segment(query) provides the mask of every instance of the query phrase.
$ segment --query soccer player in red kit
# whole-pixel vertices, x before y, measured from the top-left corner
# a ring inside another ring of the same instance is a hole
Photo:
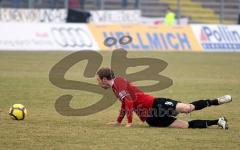
[[[126,127],[132,127],[132,122],[133,112],[135,112],[138,116],[142,122],[147,122],[149,126],[154,127],[161,127],[184,128],[207,128],[208,126],[217,125],[224,129],[228,129],[227,121],[225,117],[221,117],[215,120],[193,120],[188,122],[176,118],[178,113],[189,113],[196,110],[200,110],[206,107],[214,105],[219,105],[233,101],[230,95],[226,95],[215,99],[209,100],[211,99],[205,100],[198,100],[188,104],[178,101],[166,98],[157,98],[143,92],[136,86],[127,80],[121,77],[115,77],[114,72],[109,68],[100,68],[97,72],[97,79],[100,86],[105,89],[112,88],[112,89],[116,96],[120,101],[122,103],[120,112],[118,117],[116,121],[108,123],[114,125],[120,125],[124,117],[127,116],[128,123],[127,123]]]

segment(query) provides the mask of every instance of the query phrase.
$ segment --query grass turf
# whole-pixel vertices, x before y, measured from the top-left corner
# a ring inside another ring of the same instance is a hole
[[[92,93],[80,91],[73,91],[60,89],[51,84],[48,79],[48,73],[52,66],[64,57],[71,53],[69,52],[0,52],[0,149],[103,149],[192,149],[239,149],[240,131],[240,119],[239,115],[240,95],[239,91],[240,87],[240,53],[211,53],[159,52],[132,52],[127,55],[132,58],[143,57],[147,57],[163,59],[168,63],[168,67],[160,74],[170,77],[174,82],[170,88],[161,91],[150,93],[155,96],[168,97],[186,102],[190,102],[194,100],[206,98],[213,98],[227,94],[233,95],[233,102],[222,106],[208,108],[201,111],[192,113],[190,119],[215,119],[224,114],[228,118],[230,129],[225,131],[215,127],[208,129],[180,129],[158,128],[149,128],[146,124],[142,124],[135,114],[133,127],[128,129],[123,127],[110,127],[104,124],[116,119],[120,105],[118,101],[109,108],[99,113],[83,117],[68,117],[59,115],[55,110],[54,105],[56,99],[63,94],[72,94],[74,97],[71,106],[77,108],[87,106],[97,101],[101,97]],[[10,106],[15,103],[21,103],[25,105],[28,111],[28,117],[23,121],[17,121],[11,120],[7,113]],[[81,70],[87,62],[81,62],[73,67],[65,77],[75,80],[80,80],[84,81]],[[105,52],[103,65],[110,65],[111,53]],[[184,115],[178,116],[186,121],[188,117]],[[95,83],[95,79],[89,79],[88,82]],[[130,71],[134,71],[137,69],[131,68]]]

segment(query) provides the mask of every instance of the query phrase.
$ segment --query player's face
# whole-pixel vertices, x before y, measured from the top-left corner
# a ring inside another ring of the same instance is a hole
[[[103,88],[106,89],[110,88],[110,86],[107,81],[106,79],[100,79],[97,75],[97,80],[99,85]]]

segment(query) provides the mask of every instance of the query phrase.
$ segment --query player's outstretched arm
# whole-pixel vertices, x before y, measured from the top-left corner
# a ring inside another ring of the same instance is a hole
[[[114,126],[120,126],[122,124],[117,121],[111,121],[113,122],[108,122],[107,125]]]
[[[132,123],[127,123],[125,127],[129,128],[130,127],[132,126]]]
[[[133,102],[130,98],[129,100],[126,96],[126,98],[124,98],[125,105],[125,109],[127,112],[126,111],[128,123],[127,124],[125,127],[127,127],[127,128],[132,126],[132,122],[133,112]]]
[[[121,123],[125,115],[125,103],[122,103],[121,108],[119,112],[119,115],[116,121],[111,122],[107,123],[107,125],[116,126],[117,126],[121,125]]]

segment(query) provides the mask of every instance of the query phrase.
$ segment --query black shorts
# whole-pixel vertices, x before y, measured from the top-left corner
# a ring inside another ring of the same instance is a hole
[[[176,106],[179,101],[174,100],[165,98],[155,98],[153,104],[150,116],[146,119],[146,122],[150,125],[148,126],[155,127],[167,127],[173,123],[176,119],[175,117],[177,116],[176,107]]]

